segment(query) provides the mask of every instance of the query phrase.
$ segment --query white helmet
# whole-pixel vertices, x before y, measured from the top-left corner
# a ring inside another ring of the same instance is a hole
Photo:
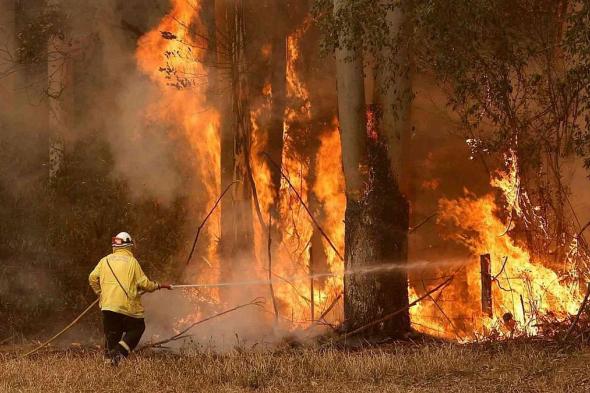
[[[133,239],[131,237],[127,232],[122,232],[112,238],[112,247],[118,248],[119,247],[129,247],[134,245]]]

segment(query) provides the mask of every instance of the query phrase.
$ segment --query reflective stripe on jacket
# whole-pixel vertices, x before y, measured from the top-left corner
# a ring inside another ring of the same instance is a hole
[[[101,310],[106,310],[127,315],[131,317],[142,318],[144,313],[143,307],[141,303],[141,296],[143,292],[151,292],[159,288],[159,284],[148,279],[141,267],[129,248],[118,248],[113,250],[113,253],[101,259],[93,271],[89,274],[89,281],[90,285],[94,291],[100,298],[100,306]]]

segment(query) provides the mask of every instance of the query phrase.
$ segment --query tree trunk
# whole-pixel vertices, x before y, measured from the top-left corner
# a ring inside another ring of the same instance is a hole
[[[369,174],[360,200],[354,200],[347,196],[347,206],[345,216],[345,258],[346,268],[354,272],[358,272],[345,277],[345,315],[347,322],[346,329],[355,329],[383,316],[403,308],[408,305],[408,290],[407,273],[403,268],[390,270],[386,272],[365,274],[360,272],[364,267],[379,265],[402,265],[406,263],[407,253],[408,205],[393,174],[386,141],[380,133],[378,108],[372,107],[369,113],[370,119],[368,132],[370,136],[367,140],[367,163]],[[409,315],[407,311],[367,331],[367,335],[382,337],[401,337],[409,330]]]
[[[0,38],[5,44],[5,48],[8,53],[0,56],[0,96],[4,98],[2,107],[0,110],[0,115],[8,115],[14,112],[16,100],[15,94],[16,88],[16,83],[15,72],[11,72],[17,65],[15,60],[10,58],[16,54],[16,5],[15,1],[5,1],[0,8]]]
[[[346,184],[347,206],[345,216],[345,267],[355,273],[344,277],[344,310],[347,330],[354,330],[408,305],[407,278],[405,272],[397,269],[392,272],[366,274],[358,272],[365,267],[384,264],[403,264],[407,257],[408,207],[393,173],[387,146],[380,122],[382,114],[377,107],[371,108],[369,126],[367,130],[362,62],[361,53],[340,47],[336,52],[338,99],[343,165]],[[409,315],[407,311],[365,332],[368,336],[396,337],[404,335],[409,329]],[[334,0],[335,13],[345,4],[345,0]]]
[[[271,116],[268,128],[268,152],[272,159],[282,168],[282,163],[284,120],[287,90],[286,62],[287,52],[287,28],[283,26],[275,26],[272,33],[272,48],[270,69],[271,75],[272,98],[271,107]],[[272,188],[276,196],[275,201],[279,201],[278,195],[280,190],[281,180],[281,175],[279,171],[273,170],[271,174]],[[277,14],[277,16],[286,14],[285,4],[283,0],[273,0],[274,4],[274,10]],[[274,222],[279,223],[279,219],[278,215],[279,209],[278,205],[273,207]]]
[[[253,247],[254,241],[252,215],[252,187],[249,170],[250,126],[248,99],[248,85],[244,55],[244,21],[243,4],[241,0],[233,2],[225,2],[223,11],[226,35],[230,39],[231,56],[230,95],[231,103],[226,101],[222,104],[221,147],[221,171],[222,189],[233,181],[240,181],[232,188],[232,198],[222,201],[220,250],[222,258],[222,278],[230,280],[240,276],[242,272],[249,269],[247,263],[253,260],[254,252]]]
[[[396,49],[395,51],[388,48],[384,49],[378,58],[375,79],[375,84],[377,88],[374,92],[375,96],[374,101],[380,108],[382,112],[381,128],[388,144],[394,174],[403,192],[407,194],[409,188],[407,171],[408,167],[410,128],[409,118],[411,97],[410,74],[410,63],[408,50],[403,44],[404,17],[402,10],[398,7],[393,10],[388,10],[386,18],[390,31],[389,40]],[[398,38],[400,43],[396,45]]]
[[[345,48],[337,48],[336,53],[337,87],[338,97],[338,112],[341,137],[343,165],[346,187],[347,200],[359,201],[366,171],[365,145],[367,140],[363,72],[361,54]],[[334,0],[334,7],[336,11],[344,0]]]
[[[47,47],[47,61],[48,83],[47,89],[49,112],[49,183],[53,184],[64,165],[65,145],[65,139],[68,129],[72,125],[69,111],[73,104],[72,87],[72,63],[68,51],[70,47],[69,36],[65,26],[62,26],[62,31],[51,34]],[[59,0],[49,0],[47,6],[57,8],[61,5]]]

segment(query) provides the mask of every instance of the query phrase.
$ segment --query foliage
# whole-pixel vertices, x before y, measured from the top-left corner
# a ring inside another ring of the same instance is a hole
[[[361,50],[375,57],[382,49],[399,47],[399,40],[406,39],[415,71],[435,75],[440,85],[447,90],[449,103],[461,116],[464,124],[471,132],[490,125],[492,132],[482,136],[479,146],[487,151],[500,151],[518,135],[520,147],[524,150],[531,150],[537,160],[540,154],[539,141],[549,142],[556,129],[563,129],[563,134],[559,136],[564,151],[571,151],[576,133],[580,131],[578,117],[583,109],[579,104],[588,94],[588,52],[590,48],[588,37],[588,4],[581,0],[568,1],[538,0],[501,0],[487,1],[445,0],[411,1],[385,0],[377,2],[366,0],[348,2],[339,10],[332,12],[332,0],[316,0],[314,8],[316,20],[324,32],[324,49],[329,52],[340,46]],[[398,9],[402,11],[411,34],[390,34],[393,27],[387,22],[386,13]]]
[[[501,155],[511,150],[517,152],[523,181],[521,186],[553,225],[551,238],[556,248],[565,247],[565,238],[572,237],[576,231],[566,223],[567,191],[561,179],[564,161],[579,153],[590,163],[589,80],[589,61],[590,45],[588,3],[582,0],[447,0],[405,1],[385,0],[374,2],[363,0],[348,2],[334,14],[330,0],[316,0],[315,17],[325,33],[325,49],[329,51],[339,46],[360,50],[376,58],[387,49],[394,55],[404,40],[410,54],[411,67],[416,75],[432,77],[446,93],[449,107],[460,116],[462,137],[469,143],[474,155],[502,159]],[[387,22],[386,14],[393,10],[403,13],[405,22],[397,27]]]
[[[87,284],[87,276],[101,257],[111,252],[110,239],[116,232],[124,230],[131,232],[138,244],[136,253],[147,274],[154,279],[163,280],[177,273],[173,258],[182,240],[177,234],[186,218],[185,204],[180,198],[167,207],[151,199],[137,200],[131,199],[127,184],[113,177],[111,170],[113,163],[109,148],[105,141],[95,136],[84,138],[69,148],[65,159],[67,165],[54,184],[50,187],[45,176],[36,176],[18,192],[14,191],[14,184],[0,189],[0,199],[3,203],[0,218],[3,224],[0,230],[0,259],[2,266],[0,273],[0,312],[3,316],[2,330],[25,333],[37,330],[60,313],[74,313],[94,298]],[[39,154],[13,163],[13,170],[22,171],[28,166],[39,168],[46,157]],[[17,147],[8,138],[2,138],[3,152],[16,151]],[[2,159],[12,160],[18,153],[11,157],[3,155]]]
[[[585,161],[586,167],[590,169],[590,65],[590,3],[580,1],[577,5],[577,11],[570,16],[568,22],[571,27],[567,31],[565,35],[565,49],[575,61],[575,65],[570,70],[571,78],[579,81],[580,86],[582,86],[580,97],[580,111],[584,113],[584,120],[585,128],[580,129],[575,136],[576,145],[578,154],[585,157]]]
[[[38,64],[46,62],[47,47],[47,43],[52,36],[56,36],[63,37],[63,29],[67,22],[67,17],[63,11],[55,5],[50,6],[45,4],[41,4],[27,10],[28,16],[27,24],[21,30],[17,32],[17,41],[16,58],[19,63],[24,64]]]

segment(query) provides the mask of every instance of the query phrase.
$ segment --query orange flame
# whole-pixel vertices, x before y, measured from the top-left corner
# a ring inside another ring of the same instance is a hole
[[[217,112],[206,103],[207,71],[201,60],[205,53],[190,49],[202,46],[189,32],[188,26],[194,26],[198,21],[199,4],[194,2],[190,3],[183,0],[174,0],[171,10],[154,29],[140,38],[136,52],[137,63],[140,70],[147,75],[158,89],[160,94],[147,108],[145,114],[148,121],[169,125],[170,138],[184,138],[188,141],[193,154],[191,158],[196,171],[196,178],[200,180],[204,186],[204,195],[198,195],[197,199],[203,210],[196,212],[200,215],[213,204],[219,193],[220,183],[220,137],[218,129],[219,117]],[[210,242],[209,250],[202,257],[211,268],[203,275],[205,280],[216,281],[219,269],[215,251],[214,242]],[[218,237],[218,226],[209,224],[208,229],[210,238]],[[219,221],[218,211],[210,220]]]
[[[443,337],[458,336],[468,340],[475,333],[486,333],[502,330],[505,324],[501,317],[510,313],[520,334],[538,334],[537,321],[546,314],[564,317],[577,311],[581,295],[578,283],[567,279],[545,265],[543,261],[534,260],[524,246],[512,239],[509,228],[498,218],[500,211],[493,193],[479,198],[465,190],[465,196],[456,200],[440,199],[439,204],[438,224],[451,231],[445,236],[465,246],[475,258],[460,266],[461,275],[465,280],[458,280],[446,290],[444,296],[451,301],[444,303],[444,311],[451,319],[460,320],[454,327],[442,318],[441,313],[433,303],[423,303],[411,310],[411,315],[417,329],[427,332],[431,326]],[[500,190],[506,203],[504,208],[518,215],[523,214],[519,202],[519,177],[516,157],[512,154],[506,171],[498,171],[496,176],[491,182],[492,186]],[[491,254],[493,318],[483,317],[480,303],[481,281],[479,261],[478,257],[483,254]],[[412,290],[411,297],[417,297],[416,291]]]

